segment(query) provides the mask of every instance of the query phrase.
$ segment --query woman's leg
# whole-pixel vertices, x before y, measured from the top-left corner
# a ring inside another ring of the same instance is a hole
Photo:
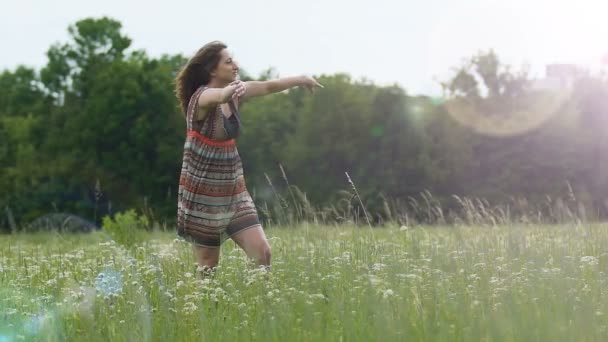
[[[234,240],[237,245],[243,249],[247,256],[259,265],[263,265],[269,270],[271,261],[271,249],[261,225],[258,224],[253,227],[238,232],[230,236]]]
[[[219,262],[220,252],[220,248],[211,248],[195,245],[193,243],[193,248],[194,254],[198,264],[198,271],[200,276],[205,276],[213,273],[215,269]]]

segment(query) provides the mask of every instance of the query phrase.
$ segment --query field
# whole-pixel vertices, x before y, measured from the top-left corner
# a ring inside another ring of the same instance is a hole
[[[119,245],[103,232],[73,235],[52,233],[1,236],[0,248],[0,342],[17,341],[382,341],[608,341],[608,225],[592,224],[558,226],[514,225],[495,227],[408,227],[363,228],[351,226],[330,227],[307,225],[266,229],[273,251],[272,271],[267,273],[248,264],[241,250],[231,241],[224,242],[219,270],[213,278],[197,279],[191,247],[171,232],[149,232],[144,241],[130,247]]]

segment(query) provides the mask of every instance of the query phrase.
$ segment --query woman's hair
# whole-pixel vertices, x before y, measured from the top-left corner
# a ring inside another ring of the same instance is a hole
[[[177,75],[175,81],[175,92],[180,106],[183,111],[184,115],[187,115],[187,111],[190,98],[193,94],[201,85],[205,85],[209,83],[211,79],[211,73],[219,63],[221,56],[220,52],[228,46],[220,41],[213,41],[206,44],[201,48],[197,52],[181,69]]]

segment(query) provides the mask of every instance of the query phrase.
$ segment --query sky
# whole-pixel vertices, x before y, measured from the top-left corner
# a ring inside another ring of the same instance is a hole
[[[376,0],[372,1],[342,0],[236,0],[228,1],[182,0],[160,1],[110,0],[28,0],[6,1],[0,6],[0,70],[13,69],[20,64],[39,69],[48,62],[45,53],[52,44],[70,40],[66,27],[83,18],[108,16],[123,23],[123,33],[132,39],[132,49],[145,49],[152,58],[167,53],[190,57],[199,47],[212,40],[224,41],[235,58],[249,74],[256,75],[273,66],[280,76],[332,74],[342,72],[350,74],[355,80],[366,79],[380,85],[398,84],[411,94],[439,95],[439,82],[449,78],[453,67],[461,65],[464,60],[480,51],[494,50],[502,61],[518,69],[525,64],[530,65],[533,76],[542,77],[546,63],[573,63],[593,68],[601,68],[600,62],[608,53],[608,22],[604,19],[608,10],[608,2],[601,0],[509,0]]]

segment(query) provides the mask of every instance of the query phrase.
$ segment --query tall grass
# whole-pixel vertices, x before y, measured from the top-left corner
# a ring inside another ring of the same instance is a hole
[[[268,185],[273,195],[272,199],[253,198],[260,208],[262,218],[267,224],[287,226],[307,222],[329,225],[338,224],[364,224],[369,226],[396,225],[414,226],[419,225],[472,225],[493,226],[509,224],[550,224],[581,223],[591,221],[598,221],[599,217],[587,208],[588,204],[578,199],[568,184],[568,192],[558,197],[545,196],[543,200],[533,202],[522,196],[511,196],[498,203],[493,203],[483,198],[453,195],[446,198],[437,198],[428,189],[416,195],[403,198],[389,198],[381,193],[366,197],[360,195],[349,174],[345,172],[345,183],[350,184],[350,189],[339,191],[334,202],[320,207],[311,203],[304,192],[297,186],[290,183],[282,166],[279,166],[286,187],[282,188],[275,185],[269,175],[265,174]]]
[[[324,226],[302,224],[295,229],[266,228],[273,250],[273,270],[270,277],[248,264],[243,252],[229,239],[222,248],[220,266],[212,278],[198,280],[195,275],[195,263],[190,246],[171,233],[149,232],[146,238],[127,248],[101,232],[77,235],[50,233],[7,235],[0,243],[0,341],[406,341],[605,341],[608,337],[608,274],[608,226],[587,224],[549,225],[468,226],[403,228],[394,224],[374,230],[374,235],[352,225]]]

